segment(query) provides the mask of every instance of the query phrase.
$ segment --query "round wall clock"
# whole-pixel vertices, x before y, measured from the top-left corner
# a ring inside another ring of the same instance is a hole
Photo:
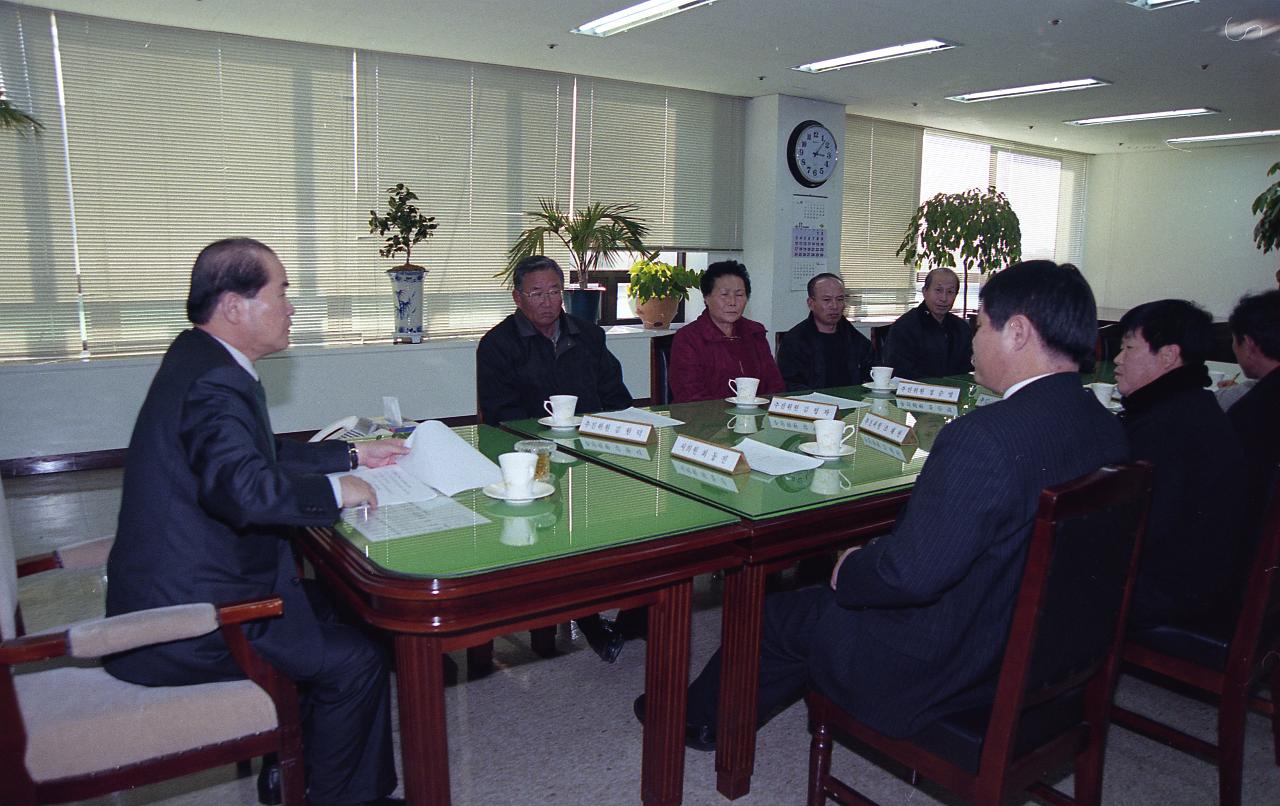
[[[806,120],[797,125],[791,133],[787,147],[787,159],[790,172],[801,185],[811,188],[819,187],[827,181],[834,172],[837,161],[837,146],[834,136],[827,127],[815,120]]]

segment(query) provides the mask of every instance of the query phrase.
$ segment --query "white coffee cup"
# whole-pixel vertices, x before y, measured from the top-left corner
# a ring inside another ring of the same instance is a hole
[[[569,423],[575,414],[578,397],[571,395],[552,395],[544,404],[544,408],[551,417],[553,423],[560,425]]]
[[[870,371],[874,387],[882,388],[887,387],[893,374],[893,367],[885,366],[872,366]]]
[[[848,424],[841,420],[818,420],[813,423],[818,451],[823,454],[834,455],[839,453],[844,443],[856,430],[856,426]]]
[[[833,495],[851,489],[852,485],[848,479],[840,470],[833,468],[816,468],[809,488],[812,492],[822,495]]]
[[[747,434],[756,433],[759,429],[755,415],[739,414],[731,417],[727,423],[727,427],[736,433],[743,434]]]
[[[1089,385],[1099,402],[1105,405],[1110,405],[1117,385],[1108,383],[1096,382]]]
[[[532,497],[532,486],[537,463],[537,455],[530,453],[514,452],[500,454],[499,459],[499,464],[502,474],[506,492],[509,498],[519,499]]]
[[[734,393],[737,400],[741,402],[754,402],[757,398],[757,392],[759,383],[759,379],[750,377],[737,377],[729,381],[729,386]]]
[[[1218,387],[1226,377],[1226,371],[1209,370],[1208,373],[1211,380],[1211,389],[1217,389]]]

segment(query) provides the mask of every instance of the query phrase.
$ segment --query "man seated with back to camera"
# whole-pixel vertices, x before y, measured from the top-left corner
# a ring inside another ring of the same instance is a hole
[[[972,331],[968,323],[951,313],[959,288],[959,279],[955,272],[946,268],[937,268],[927,273],[921,304],[899,317],[890,329],[881,357],[884,365],[892,366],[896,377],[917,380],[966,373],[972,369]]]
[[[779,347],[777,363],[789,392],[859,384],[870,380],[870,368],[874,362],[872,344],[845,317],[846,291],[842,278],[830,273],[821,273],[810,279],[807,286],[807,305],[810,311],[809,316],[784,334]]]
[[[624,382],[621,364],[608,349],[603,328],[573,316],[562,310],[564,272],[552,258],[533,255],[520,261],[513,270],[513,299],[517,310],[489,330],[479,342],[476,357],[478,404],[483,422],[495,425],[503,421],[545,416],[543,405],[550,396],[560,394],[577,396],[576,414],[622,409],[632,406],[633,399]],[[576,620],[594,651],[609,664],[615,661],[624,643],[623,631],[596,614]],[[643,633],[644,609],[620,613],[627,633]]]
[[[1212,316],[1200,307],[1184,300],[1168,299],[1141,304],[1126,313],[1118,323],[1122,338],[1115,362],[1116,384],[1123,397],[1124,412],[1120,415],[1135,459],[1146,459],[1154,464],[1153,494],[1131,606],[1130,623],[1140,629],[1179,621],[1196,614],[1223,609],[1240,584],[1235,571],[1246,541],[1241,516],[1244,504],[1243,456],[1239,441],[1208,386],[1211,382],[1204,363],[1213,346]]]
[[[1123,427],[1081,385],[1078,366],[1092,354],[1096,336],[1096,307],[1087,283],[1075,267],[1043,261],[1016,264],[995,275],[983,290],[974,347],[977,381],[1005,397],[943,426],[892,533],[843,555],[827,585],[766,597],[763,620],[758,713],[761,722],[801,694],[810,682],[876,730],[895,736],[908,736],[945,714],[991,702],[1042,489],[1083,476],[1103,465],[1129,459]],[[689,689],[685,743],[697,749],[713,749],[720,682],[720,655],[717,651]],[[638,717],[644,718],[643,696],[634,705]]]
[[[1227,410],[1227,415],[1239,438],[1243,449],[1249,538],[1255,540],[1275,468],[1280,461],[1280,289],[1243,297],[1228,318],[1233,340],[1233,350],[1245,376],[1256,381],[1253,387]]]

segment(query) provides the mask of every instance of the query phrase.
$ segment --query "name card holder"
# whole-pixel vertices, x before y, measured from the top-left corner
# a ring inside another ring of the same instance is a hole
[[[896,392],[897,397],[915,398],[937,402],[952,403],[958,403],[961,389],[957,387],[928,384],[904,380],[900,380]]]
[[[977,394],[976,405],[979,407],[985,406],[999,401],[1003,399],[1002,397],[986,392],[981,392]]]
[[[863,444],[869,448],[885,454],[904,463],[910,462],[915,453],[915,446],[909,445],[904,447],[876,438],[864,432],[861,436]]]
[[[705,466],[729,474],[749,473],[750,468],[746,459],[741,451],[679,434],[673,444],[671,453],[672,457]]]
[[[597,439],[580,436],[578,442],[582,448],[600,453],[628,457],[647,461],[652,459],[649,449],[640,445],[626,444],[610,440]]]
[[[779,415],[806,420],[830,420],[835,418],[838,408],[836,404],[805,400],[781,396],[774,396],[771,401],[767,412],[771,415]]]
[[[584,415],[578,429],[579,435],[593,436],[638,444],[651,444],[655,439],[654,428],[651,424],[645,424],[611,418],[598,415]]]
[[[873,414],[865,413],[859,422],[859,430],[897,445],[915,445],[917,441],[913,427]]]
[[[919,413],[935,414],[950,417],[959,417],[959,410],[958,405],[954,404],[915,399],[899,399],[894,402],[899,409]]]

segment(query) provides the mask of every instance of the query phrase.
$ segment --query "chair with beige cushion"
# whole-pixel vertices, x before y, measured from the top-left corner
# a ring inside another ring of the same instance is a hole
[[[274,752],[279,755],[285,804],[306,803],[298,701],[294,684],[269,665],[250,647],[240,625],[248,621],[281,615],[283,602],[278,598],[215,607],[206,603],[160,608],[79,623],[63,629],[24,636],[17,598],[17,577],[49,569],[101,565],[111,541],[94,541],[30,560],[16,561],[3,494],[0,486],[0,670],[0,803],[16,805],[80,800]],[[219,629],[249,679],[191,686],[151,687],[130,684],[111,677],[97,662],[102,656],[142,646],[203,635]],[[14,673],[19,664],[39,664],[36,670]]]

